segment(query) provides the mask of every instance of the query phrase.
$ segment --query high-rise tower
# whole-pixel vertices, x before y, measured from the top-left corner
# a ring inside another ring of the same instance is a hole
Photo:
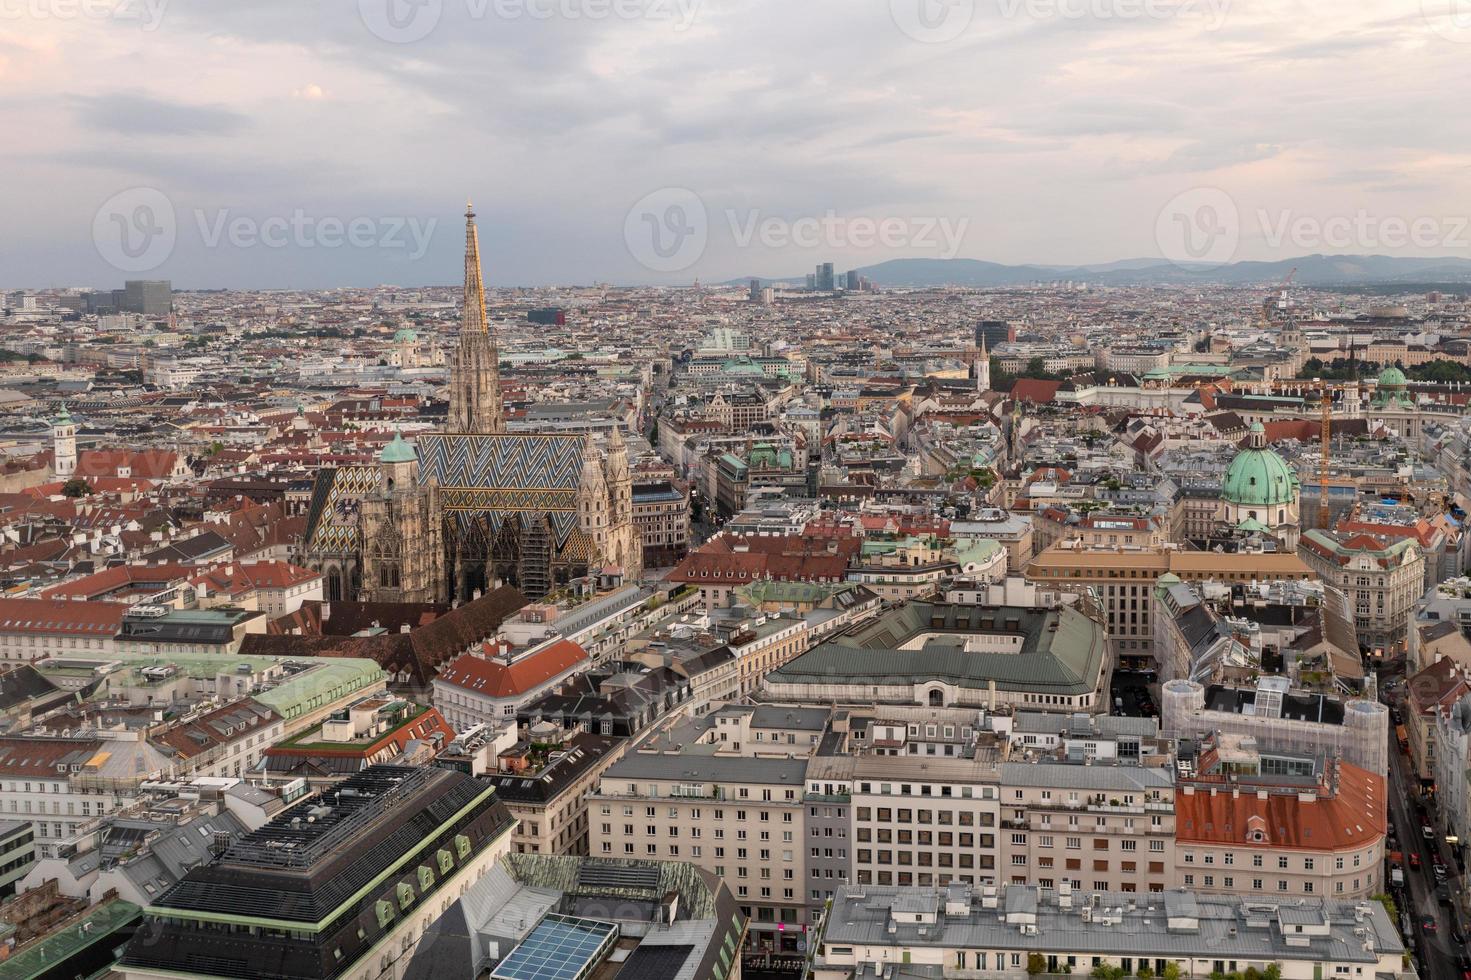
[[[488,325],[474,209],[467,204],[464,296],[459,345],[454,355],[451,376],[449,426],[451,431],[464,434],[499,433],[504,431],[503,406],[500,386],[498,349]]]

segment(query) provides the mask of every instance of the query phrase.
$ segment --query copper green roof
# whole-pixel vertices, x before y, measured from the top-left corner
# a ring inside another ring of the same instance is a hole
[[[1077,696],[1094,690],[1108,648],[1105,630],[1071,606],[1047,610],[1019,607],[910,602],[844,635],[824,643],[771,672],[770,679],[775,684],[894,685],[939,680],[967,689],[984,689],[991,681],[1003,689]],[[964,649],[964,636],[972,633],[1021,633],[1023,643],[1015,653]],[[928,637],[918,649],[901,648],[922,637]]]
[[[384,448],[379,458],[382,463],[402,463],[413,462],[417,458],[414,449],[404,441],[401,433],[396,433],[394,440]]]
[[[1240,452],[1229,465],[1221,483],[1220,496],[1223,501],[1238,505],[1267,507],[1293,503],[1299,484],[1297,475],[1274,450],[1267,448],[1248,448]]]

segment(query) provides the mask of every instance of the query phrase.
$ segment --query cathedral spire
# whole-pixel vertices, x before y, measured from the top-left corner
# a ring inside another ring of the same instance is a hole
[[[474,208],[467,201],[464,296],[460,336],[452,367],[450,398],[450,425],[453,430],[465,433],[499,433],[504,431],[503,408],[499,372],[499,355],[494,336],[489,329]]]
[[[462,333],[478,332],[488,333],[488,319],[486,311],[477,227],[475,223],[476,213],[471,202],[467,202],[466,216],[466,241],[465,254],[464,301],[462,317]]]

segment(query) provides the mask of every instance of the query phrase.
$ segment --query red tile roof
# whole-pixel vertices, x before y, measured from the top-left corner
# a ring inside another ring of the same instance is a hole
[[[441,670],[438,680],[493,698],[509,698],[527,694],[589,660],[587,652],[573,641],[562,640],[509,665],[498,659],[492,659],[479,653],[468,653],[459,657]]]
[[[861,540],[851,537],[827,537],[816,539],[803,536],[743,535],[721,535],[691,554],[667,577],[667,581],[694,584],[738,584],[765,578],[786,581],[841,581],[846,578],[848,566],[861,547]]]
[[[128,597],[134,597],[141,592],[156,592],[183,581],[198,572],[196,567],[170,564],[166,565],[123,565],[111,567],[73,581],[65,582],[46,590],[43,594],[46,598],[72,598],[104,601],[105,597],[116,596],[120,593]]]
[[[1239,796],[1233,795],[1231,786],[1217,786],[1214,795],[1208,785],[1196,784],[1194,793],[1177,792],[1175,800],[1177,844],[1257,846],[1267,849],[1339,850],[1360,848],[1382,837],[1386,831],[1386,779],[1353,765],[1342,763],[1336,795],[1320,790],[1315,800],[1303,800],[1295,793],[1269,793],[1266,799],[1259,798],[1253,786],[1241,785]],[[1258,831],[1262,836],[1260,842],[1253,837]]]
[[[112,636],[118,632],[127,606],[120,603],[76,601],[39,598],[35,599],[0,599],[0,632],[11,633],[63,634],[85,636]]]
[[[1022,378],[1015,381],[1010,393],[1013,400],[1043,404],[1053,401],[1062,385],[1062,381],[1057,381]]]

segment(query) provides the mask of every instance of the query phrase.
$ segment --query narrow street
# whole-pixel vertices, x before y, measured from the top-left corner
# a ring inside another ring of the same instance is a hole
[[[1462,971],[1457,964],[1457,956],[1465,954],[1465,944],[1457,944],[1453,937],[1452,910],[1438,903],[1432,866],[1438,862],[1455,873],[1455,865],[1444,850],[1439,834],[1427,840],[1423,834],[1421,817],[1417,810],[1418,788],[1408,772],[1408,760],[1400,751],[1391,731],[1389,790],[1389,818],[1397,836],[1398,846],[1386,848],[1403,852],[1406,887],[1396,896],[1401,912],[1407,914],[1412,932],[1407,942],[1417,953],[1417,971],[1428,980],[1463,980]],[[1436,923],[1435,934],[1427,934],[1420,923],[1426,915],[1432,915]],[[1411,854],[1418,854],[1421,865],[1417,870],[1411,866]]]

